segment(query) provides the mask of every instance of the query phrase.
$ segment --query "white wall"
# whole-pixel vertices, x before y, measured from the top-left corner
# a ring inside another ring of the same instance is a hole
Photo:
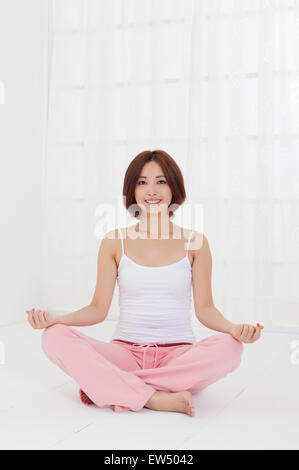
[[[1,0],[0,7],[0,80],[5,84],[5,103],[0,105],[0,199],[1,203],[0,272],[0,326],[24,320],[26,316],[25,309],[39,306],[41,291],[42,207],[43,201],[42,196],[43,164],[44,158],[47,85],[48,21],[48,0]]]

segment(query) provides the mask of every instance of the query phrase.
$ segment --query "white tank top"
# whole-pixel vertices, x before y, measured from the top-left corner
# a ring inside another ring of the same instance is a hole
[[[169,265],[154,267],[144,266],[136,263],[124,253],[123,231],[119,230],[122,246],[122,256],[118,268],[117,280],[119,288],[119,319],[112,339],[118,339],[138,344],[157,343],[173,343],[182,342],[195,343],[196,341],[191,325],[190,318],[192,275],[192,269],[188,255],[189,246],[193,231],[189,234],[186,256],[177,262]]]

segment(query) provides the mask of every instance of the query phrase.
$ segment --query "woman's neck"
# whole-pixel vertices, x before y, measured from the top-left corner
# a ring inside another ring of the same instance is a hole
[[[175,226],[171,223],[169,223],[169,225],[165,227],[161,230],[161,227],[153,227],[155,228],[144,226],[137,224],[134,228],[134,229],[136,233],[141,235],[145,235],[149,237],[159,237],[163,236],[172,237],[177,230],[180,235],[180,229],[178,226],[175,230]]]

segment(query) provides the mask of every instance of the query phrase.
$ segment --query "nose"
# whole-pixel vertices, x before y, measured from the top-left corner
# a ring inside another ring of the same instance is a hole
[[[154,183],[150,184],[149,183],[148,189],[148,193],[147,191],[148,196],[153,196],[153,197],[157,196],[156,188]]]

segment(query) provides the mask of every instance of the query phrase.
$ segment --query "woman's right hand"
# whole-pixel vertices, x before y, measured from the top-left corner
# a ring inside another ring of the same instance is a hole
[[[58,323],[58,317],[55,316],[46,311],[41,310],[37,310],[33,309],[29,311],[25,310],[28,315],[27,319],[31,326],[35,329],[43,329],[48,327],[56,323]]]

